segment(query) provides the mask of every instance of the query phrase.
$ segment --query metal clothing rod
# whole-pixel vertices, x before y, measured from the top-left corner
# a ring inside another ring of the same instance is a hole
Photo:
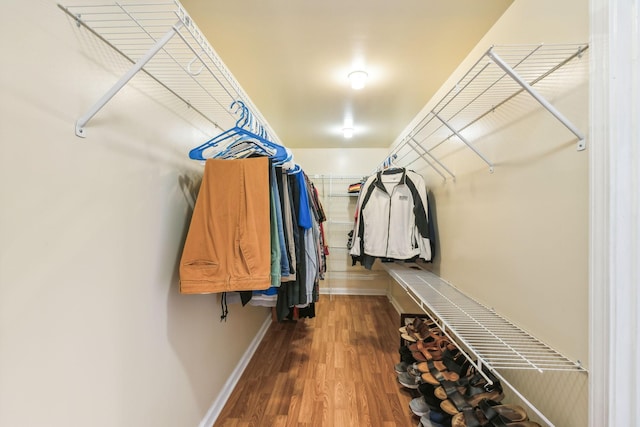
[[[514,80],[555,117],[578,138],[577,150],[580,151],[586,149],[585,139],[584,135],[566,118],[552,105],[525,81],[505,62],[491,49],[486,53],[490,58]]]
[[[138,60],[94,105],[90,108],[88,112],[78,119],[76,123],[76,135],[80,137],[85,137],[84,127],[111,99],[117,93],[148,63],[150,59],[160,51],[179,30],[183,24],[179,20],[170,30],[151,47],[147,53]]]
[[[489,170],[492,174],[494,170],[493,164],[487,159],[472,145],[455,129],[446,121],[443,119],[436,113],[432,110],[432,114],[439,120],[452,132],[466,145],[480,157],[483,161],[489,165]]]

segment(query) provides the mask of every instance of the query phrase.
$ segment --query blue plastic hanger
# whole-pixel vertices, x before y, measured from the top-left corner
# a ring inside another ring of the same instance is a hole
[[[275,154],[269,156],[274,160],[274,164],[278,165],[291,160],[292,156],[291,152],[281,145],[273,143],[267,139],[267,135],[262,125],[258,125],[258,131],[261,135],[255,133],[250,130],[253,126],[253,116],[243,101],[235,100],[230,107],[231,109],[236,108],[236,115],[241,110],[241,115],[234,127],[225,131],[195,148],[189,151],[189,158],[196,160],[205,160],[204,151],[217,146],[224,141],[235,138],[222,152],[216,154],[215,157],[221,157],[236,143],[242,141],[252,141],[258,147],[263,147],[263,153],[267,155],[275,150]]]
[[[298,164],[294,164],[292,168],[286,171],[287,174],[289,175],[293,175],[301,172],[302,170],[302,169]]]

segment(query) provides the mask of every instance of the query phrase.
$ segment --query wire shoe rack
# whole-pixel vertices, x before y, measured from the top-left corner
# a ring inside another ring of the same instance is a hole
[[[506,319],[490,308],[476,301],[429,271],[399,263],[385,263],[384,268],[416,303],[438,324],[447,335],[453,335],[453,342],[459,343],[465,352],[470,353],[470,359],[481,374],[484,366],[489,369],[542,419],[549,425],[554,426],[548,419],[498,372],[507,369],[522,370],[534,370],[542,373],[548,371],[587,372],[580,362],[571,360]]]

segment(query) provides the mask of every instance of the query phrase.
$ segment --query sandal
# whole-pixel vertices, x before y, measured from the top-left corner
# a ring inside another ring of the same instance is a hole
[[[398,329],[401,334],[407,334],[411,331],[417,330],[423,323],[431,327],[438,327],[430,318],[415,317],[413,320],[407,323],[403,326]]]
[[[435,337],[435,343],[428,345],[420,344],[425,342],[424,341],[416,343],[419,350],[425,357],[427,360],[442,361],[444,353],[447,350],[453,351],[456,347],[451,343],[447,337]]]
[[[522,407],[512,404],[500,404],[496,402],[488,400],[481,400],[476,408],[468,408],[452,417],[452,427],[498,426],[510,426],[514,423],[518,423],[528,421],[528,416],[526,412]]]
[[[459,381],[462,375],[466,375],[471,367],[471,365],[463,353],[459,352],[454,359],[449,355],[453,353],[448,349],[444,354],[442,362],[434,361],[423,362],[416,365],[418,371],[422,372],[421,378],[425,382],[436,386],[445,381]]]
[[[432,360],[433,364],[438,371],[447,371],[455,372],[463,377],[468,373],[463,368],[470,368],[471,366],[465,354],[456,347],[452,350],[448,347],[442,354],[442,360],[438,361]],[[427,363],[421,363],[416,366],[422,373],[431,372]]]
[[[440,406],[443,411],[451,415],[454,415],[466,409],[472,408],[478,404],[480,400],[487,399],[499,402],[504,399],[504,395],[501,390],[496,389],[491,391],[487,391],[469,396],[464,396],[460,394],[450,396],[450,398],[441,402]]]
[[[422,341],[426,339],[433,334],[438,334],[440,330],[438,326],[434,323],[431,320],[420,322],[417,326],[408,326],[399,329],[401,333],[401,338],[407,341],[412,342],[417,342]]]
[[[442,383],[442,386],[435,388],[434,393],[435,396],[442,400],[447,400],[450,394],[454,393],[456,388],[459,393],[465,394],[469,388],[468,394],[475,394],[496,388],[502,390],[500,382],[494,375],[487,371],[483,370],[486,375],[490,378],[494,385],[489,384],[484,376],[476,371],[475,367],[470,364],[466,372],[461,372],[461,378],[455,382],[446,382]]]
[[[454,415],[451,421],[451,427],[475,427],[482,426],[505,427],[540,427],[539,424],[528,420],[528,416],[523,408],[517,405],[502,405],[495,402],[487,401],[481,401],[478,407],[465,409],[464,411]]]
[[[494,401],[483,399],[478,404],[477,408],[481,413],[482,417],[486,419],[488,422],[493,423],[495,419],[502,419],[502,421],[510,423],[528,421],[528,416],[525,410],[521,406],[513,404],[501,404]]]
[[[454,415],[467,409],[476,407],[484,399],[500,402],[504,397],[502,388],[500,383],[497,379],[491,378],[494,384],[489,384],[481,374],[477,373],[470,378],[466,378],[459,382],[442,381],[442,387],[446,393],[447,399],[442,401],[440,406],[442,410],[451,415]],[[440,392],[436,393],[436,389],[433,393],[440,398]],[[488,376],[493,377],[492,373],[486,372]]]
[[[449,342],[446,337],[442,337],[438,335],[433,334],[428,336],[425,340],[419,341],[415,343],[408,346],[412,353],[414,358],[419,361],[436,360],[441,360],[441,351],[438,346],[441,341],[446,340],[447,345]],[[435,356],[431,353],[430,350],[434,350]]]

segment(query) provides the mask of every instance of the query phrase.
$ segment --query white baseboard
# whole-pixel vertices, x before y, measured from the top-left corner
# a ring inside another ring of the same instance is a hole
[[[397,301],[391,294],[392,293],[388,293],[386,294],[389,300],[392,305],[396,310],[398,314],[402,314],[402,312],[403,312],[401,307]]]
[[[387,289],[365,289],[343,288],[330,288],[320,287],[320,294],[327,295],[352,295],[375,296],[380,296],[387,295]]]
[[[241,358],[235,369],[227,380],[220,393],[211,406],[206,415],[200,423],[198,427],[211,427],[215,422],[238,382],[242,374],[258,347],[272,322],[271,315],[265,319],[263,324],[258,332]]]

